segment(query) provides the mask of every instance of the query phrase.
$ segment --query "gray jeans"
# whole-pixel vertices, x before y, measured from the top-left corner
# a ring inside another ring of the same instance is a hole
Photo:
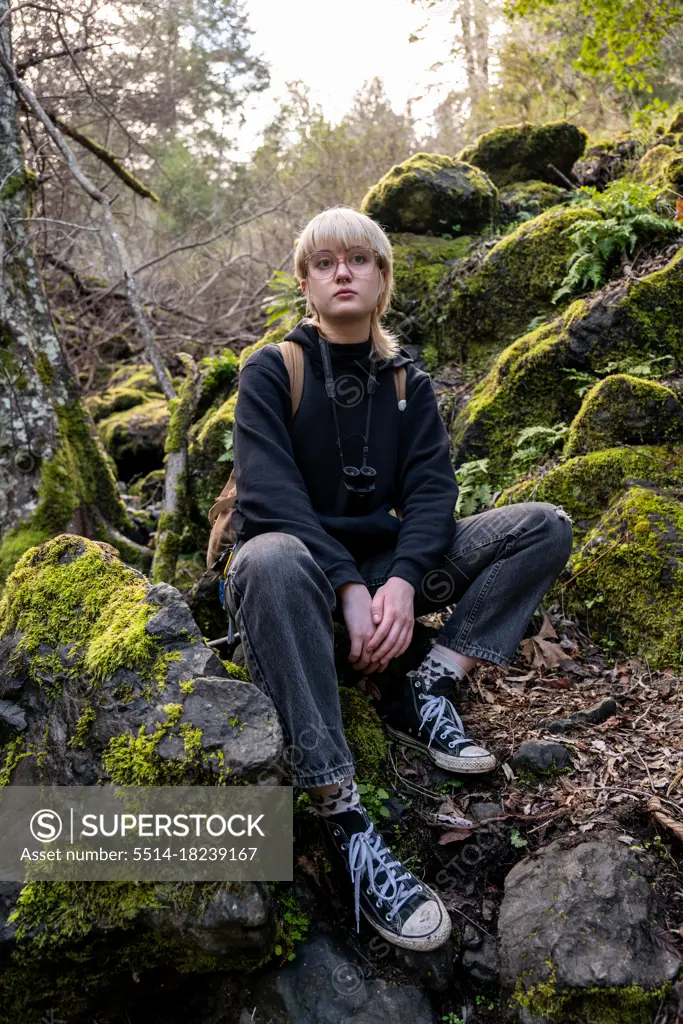
[[[336,593],[302,541],[288,533],[267,532],[237,544],[226,582],[226,604],[238,627],[251,679],[274,701],[288,745],[293,785],[304,788],[329,784],[355,774],[355,765],[343,731],[333,645],[333,611],[339,619]],[[564,568],[571,553],[573,536],[570,518],[562,508],[546,502],[525,502],[492,509],[457,520],[454,542],[438,568],[426,574],[414,600],[415,617],[456,605],[438,636],[439,644],[497,665],[508,666],[541,599]],[[372,596],[386,582],[393,551],[380,551],[357,566]]]

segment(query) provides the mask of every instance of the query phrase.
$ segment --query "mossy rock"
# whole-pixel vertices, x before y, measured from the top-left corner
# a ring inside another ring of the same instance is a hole
[[[443,342],[437,348],[440,361],[472,362],[470,373],[485,371],[497,353],[525,331],[532,318],[556,314],[563,304],[552,305],[551,298],[565,276],[567,260],[575,248],[566,231],[580,219],[600,219],[600,213],[587,207],[552,207],[506,234],[488,253],[480,268],[455,287],[442,331]]]
[[[229,396],[236,383],[239,370],[239,358],[231,350],[227,348],[216,357],[206,357],[200,361],[199,366],[202,375],[201,392],[195,415],[195,420],[200,419],[208,409],[225,401]]]
[[[683,435],[683,406],[674,391],[659,383],[627,374],[614,374],[597,383],[586,393],[581,408],[572,422],[563,453],[568,456],[578,455],[623,443],[628,444],[643,444],[677,438]]]
[[[377,785],[385,784],[387,779],[387,767],[388,745],[381,719],[366,698],[357,690],[344,686],[339,686],[340,705],[345,735],[356,765],[356,778],[370,781]]]
[[[530,219],[552,207],[567,202],[569,195],[569,190],[541,180],[531,180],[522,182],[516,182],[500,190],[499,195],[501,210],[501,216],[504,223],[508,223],[516,219]]]
[[[128,489],[128,493],[145,501],[149,501],[153,499],[159,500],[163,493],[163,489],[166,473],[165,469],[161,468],[153,471],[135,480]]]
[[[393,320],[388,326],[393,327],[395,322],[400,334],[414,344],[434,344],[438,341],[441,317],[450,300],[449,272],[457,266],[470,249],[473,239],[469,236],[450,239],[406,233],[391,234],[394,277],[394,289],[390,313]]]
[[[243,368],[244,364],[251,354],[265,345],[271,343],[280,343],[296,324],[289,320],[282,322],[267,332],[262,339],[246,347],[240,352],[239,361],[239,371]]]
[[[669,145],[659,143],[647,151],[640,159],[628,176],[632,180],[657,187],[665,192],[666,197],[671,198],[670,189],[680,192],[683,188],[683,153]]]
[[[625,651],[636,651],[647,658],[651,668],[682,668],[683,636],[683,503],[636,485],[615,501],[598,523],[586,536],[581,547],[571,558],[572,585],[564,588],[568,607],[582,609],[584,600],[599,597],[603,600],[591,606],[593,636],[601,629],[614,630]]]
[[[29,881],[22,889],[15,911],[16,942],[0,972],[0,1024],[17,1024],[21,1021],[89,1019],[116,1009],[124,1015],[139,994],[140,982],[154,986],[159,970],[204,977],[210,972],[231,970],[243,973],[255,970],[272,960],[273,927],[269,894],[252,882],[50,881]],[[219,925],[222,929],[220,944],[215,940]],[[225,911],[231,904],[234,921]]]
[[[170,420],[170,411],[166,398],[160,397],[145,402],[130,409],[115,413],[100,421],[97,425],[99,434],[107,450],[115,460],[122,480],[129,480],[134,474],[145,473],[162,467],[165,453],[164,448],[166,435]]]
[[[457,159],[467,161],[484,170],[499,188],[517,182],[536,179],[559,185],[559,176],[548,166],[551,162],[565,177],[570,174],[573,164],[583,154],[589,134],[583,129],[565,120],[561,120],[540,125],[524,122],[497,127],[479,136],[472,145],[467,146],[458,154]]]
[[[206,518],[209,510],[222,490],[229,477],[233,467],[231,451],[235,407],[237,400],[238,392],[234,391],[231,396],[210,414],[201,425],[196,425],[191,428],[189,453],[190,475],[190,489],[193,503],[201,517]],[[210,527],[207,520],[207,532]]]
[[[639,361],[651,355],[671,355],[683,363],[683,335],[679,329],[683,318],[683,251],[681,247],[667,265],[629,288],[625,284],[594,296],[591,300],[576,299],[561,316],[519,338],[499,355],[486,377],[476,385],[470,401],[455,422],[453,433],[457,466],[467,460],[489,457],[489,472],[492,482],[507,486],[515,481],[510,478],[509,463],[519,430],[536,425],[552,426],[571,422],[581,407],[582,400],[568,383],[566,369],[601,372],[607,360],[619,359]]]
[[[671,134],[676,134],[683,133],[683,108],[681,108],[673,118],[668,127],[667,131]]]
[[[107,389],[103,394],[89,396],[84,400],[93,418],[97,422],[115,413],[124,411],[160,397],[160,392],[151,390],[145,391],[125,385],[121,385]]]
[[[361,211],[380,223],[388,231],[451,236],[478,233],[491,226],[498,215],[498,191],[486,174],[466,162],[443,155],[420,152],[393,167],[368,191],[361,204]]]
[[[575,536],[591,527],[617,497],[634,484],[653,485],[660,489],[679,490],[683,485],[683,463],[675,449],[664,445],[645,445],[638,447],[614,447],[569,458],[552,469],[541,478],[530,478],[519,482],[504,490],[495,503],[497,507],[507,504],[532,500],[550,502],[563,507],[574,519],[573,527]]]

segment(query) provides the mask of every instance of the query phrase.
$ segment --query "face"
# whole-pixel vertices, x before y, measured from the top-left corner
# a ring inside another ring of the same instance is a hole
[[[357,272],[358,261],[352,258],[347,264],[346,249],[337,247],[336,254],[339,260],[336,271],[323,281],[313,277],[309,268],[308,276],[300,280],[303,293],[309,295],[311,301],[321,316],[327,318],[345,318],[354,319],[367,316],[376,308],[386,271],[375,265],[370,273],[364,275]],[[335,251],[330,247],[322,247],[331,251]]]

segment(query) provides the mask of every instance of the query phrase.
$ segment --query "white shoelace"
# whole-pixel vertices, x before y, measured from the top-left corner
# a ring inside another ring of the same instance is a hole
[[[355,907],[357,931],[360,931],[360,881],[363,874],[367,870],[370,892],[392,906],[386,917],[390,921],[409,898],[423,888],[420,884],[408,889],[403,882],[410,877],[410,871],[396,877],[395,867],[404,867],[393,856],[390,849],[384,845],[382,836],[374,831],[374,823],[365,831],[352,834],[349,844],[349,865],[355,891]],[[374,879],[381,868],[386,872],[387,877],[378,890]]]
[[[463,724],[452,703],[443,695],[438,695],[420,694],[420,699],[424,699],[424,707],[421,712],[420,729],[428,722],[436,718],[430,737],[428,746],[431,746],[432,741],[440,725],[442,726],[441,738],[447,739],[451,734],[460,741],[474,743],[466,736]]]

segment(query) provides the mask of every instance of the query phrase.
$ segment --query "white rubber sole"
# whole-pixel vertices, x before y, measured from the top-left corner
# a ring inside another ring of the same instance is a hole
[[[497,759],[492,753],[485,757],[459,757],[455,755],[447,755],[428,747],[411,736],[386,724],[387,733],[397,741],[421,751],[429,756],[437,766],[455,772],[469,774],[486,773],[494,769],[498,763]]]
[[[376,923],[361,906],[361,911],[372,928],[389,942],[399,947],[419,951],[430,951],[440,947],[449,939],[452,929],[452,922],[448,913],[438,894],[422,883],[427,898],[435,900],[439,904],[443,916],[439,928],[428,936],[422,937],[401,936],[385,929]]]

